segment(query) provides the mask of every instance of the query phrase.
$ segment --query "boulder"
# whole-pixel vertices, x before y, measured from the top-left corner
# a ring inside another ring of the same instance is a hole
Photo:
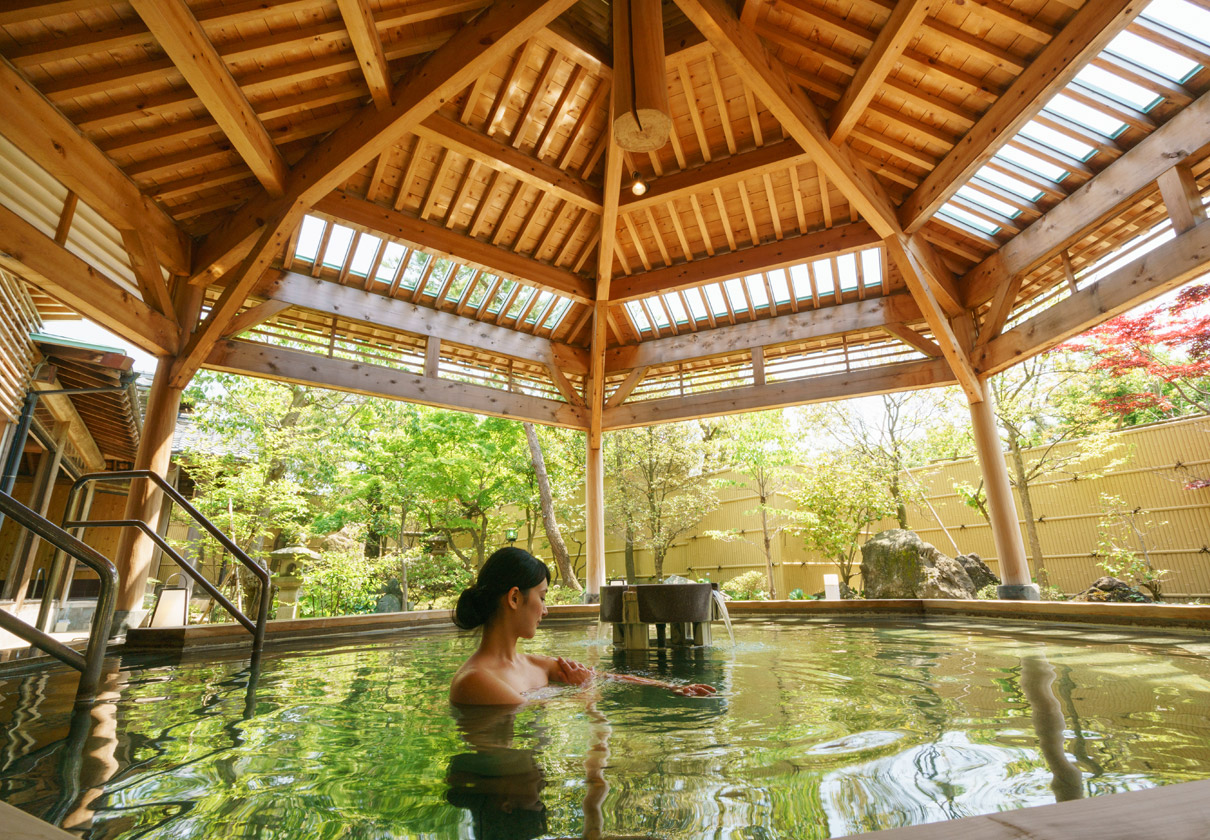
[[[971,580],[977,592],[989,585],[1000,585],[1002,582],[1000,578],[994,574],[984,561],[975,553],[960,555],[954,558],[964,569]]]
[[[391,594],[384,594],[378,600],[375,607],[375,613],[396,613],[402,611],[402,601],[397,595]]]
[[[977,590],[962,564],[944,555],[932,545],[925,542],[913,531],[894,529],[878,533],[863,546],[861,569],[867,598],[925,598],[974,599]]]
[[[364,542],[354,536],[355,526],[346,526],[338,531],[324,537],[321,543],[322,551],[346,554],[350,554],[364,550]]]
[[[1073,597],[1072,601],[1099,602],[1122,602],[1151,603],[1152,599],[1139,590],[1119,579],[1113,577],[1105,576],[1095,581],[1089,589]]]

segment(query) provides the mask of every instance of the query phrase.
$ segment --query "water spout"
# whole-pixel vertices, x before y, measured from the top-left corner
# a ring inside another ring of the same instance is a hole
[[[732,625],[726,605],[726,600],[723,594],[720,590],[712,590],[712,596],[725,625],[732,647],[735,643]]]

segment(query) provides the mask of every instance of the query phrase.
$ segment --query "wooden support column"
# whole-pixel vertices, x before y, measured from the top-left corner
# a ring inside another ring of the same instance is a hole
[[[1007,600],[1039,600],[1038,588],[1031,583],[1029,570],[1004,456],[986,378],[980,378],[979,384],[983,394],[983,400],[970,402],[973,429],[978,458],[984,478],[990,524],[999,561],[1002,584],[998,589],[998,597]]]
[[[170,461],[172,440],[183,389],[171,386],[170,380],[174,357],[164,356],[159,359],[146,410],[140,443],[135,462],[135,469],[148,469],[166,478]],[[120,584],[114,627],[125,630],[131,611],[141,610],[151,561],[156,549],[154,544],[142,531],[123,528],[114,560],[119,573]],[[131,483],[123,518],[158,523],[162,497],[161,491],[146,480],[136,480]]]
[[[599,440],[594,447],[591,438],[587,451],[586,476],[586,513],[585,520],[587,559],[585,589],[588,602],[599,602],[601,586],[605,583],[605,550],[604,527],[605,516],[604,501],[604,465],[602,449]]]
[[[35,476],[28,507],[43,517],[47,514],[68,438],[69,426],[60,423],[56,428],[53,448],[42,455]],[[21,528],[4,588],[4,597],[14,599],[14,614],[19,610],[26,597],[41,539],[30,530]]]

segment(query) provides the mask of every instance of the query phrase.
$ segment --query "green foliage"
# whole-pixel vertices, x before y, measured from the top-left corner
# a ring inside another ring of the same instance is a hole
[[[803,600],[807,598],[802,588],[796,588],[791,590],[788,596],[790,600]]]
[[[1103,493],[1100,497],[1102,508],[1102,516],[1098,526],[1098,565],[1109,575],[1137,588],[1145,588],[1156,601],[1162,600],[1162,587],[1170,570],[1156,569],[1152,564],[1146,539],[1149,531],[1161,523],[1153,523],[1142,508],[1131,508],[1119,497]]]
[[[320,558],[309,563],[302,571],[302,588],[299,601],[299,613],[302,618],[360,614],[373,612],[382,588],[390,577],[398,575],[401,559],[397,556],[366,558],[360,551],[352,552],[321,552]]]
[[[818,456],[801,470],[801,487],[788,493],[797,505],[797,510],[787,512],[792,520],[791,531],[799,535],[808,549],[817,551],[836,562],[845,585],[851,585],[859,550],[858,539],[870,525],[894,514],[896,505],[878,468],[869,462],[837,456]]]
[[[765,575],[763,571],[753,570],[739,575],[723,583],[720,588],[734,600],[768,600],[768,596],[765,590]]]
[[[570,587],[566,587],[561,585],[551,585],[547,592],[546,599],[546,605],[564,605],[579,604],[583,603],[584,596],[582,591],[578,591]]]
[[[409,599],[417,609],[438,609],[451,608],[458,595],[474,582],[474,572],[452,555],[420,553],[409,559],[407,566]]]

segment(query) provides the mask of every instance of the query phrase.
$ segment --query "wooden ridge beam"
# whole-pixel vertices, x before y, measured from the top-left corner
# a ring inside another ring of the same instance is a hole
[[[794,140],[786,140],[744,152],[691,169],[677,172],[651,179],[648,183],[648,191],[642,196],[635,196],[628,191],[621,197],[619,204],[621,212],[629,212],[662,206],[669,201],[709,191],[714,186],[770,172],[781,171],[812,160]]]
[[[9,116],[0,121],[0,132],[38,165],[119,230],[138,229],[146,236],[171,272],[175,274],[189,274],[191,241],[166,212],[141,192],[136,184],[128,177],[43,96],[6,60],[0,57],[0,112]]]
[[[587,372],[587,353],[581,349],[559,344],[549,339],[372,293],[288,271],[281,271],[275,275],[271,274],[257,290],[258,294],[278,303],[294,306],[402,332],[428,337],[544,365],[557,365],[563,370],[581,374]]]
[[[250,201],[235,217],[224,235],[239,244],[256,235],[255,241],[205,322],[194,332],[172,370],[171,385],[183,388],[203,362],[256,283],[283,249],[307,210],[405,135],[411,132],[443,102],[457,95],[502,58],[512,53],[572,4],[575,0],[499,0],[465,26],[399,81],[392,92],[393,106],[380,110],[372,104],[364,107],[310,150],[293,168],[283,197]]]
[[[579,302],[590,302],[593,298],[593,284],[585,277],[518,253],[417,218],[394,209],[375,204],[342,192],[337,192],[322,199],[314,206],[315,210],[406,242],[426,252],[447,256],[461,263],[511,277],[527,285],[564,296]]]
[[[529,396],[477,385],[411,374],[400,370],[251,342],[223,340],[212,346],[205,362],[207,368],[221,371],[404,401],[413,403],[574,429],[585,429],[587,419],[585,409],[557,401]]]
[[[712,257],[632,275],[617,281],[611,291],[610,303],[630,301],[660,293],[687,289],[730,278],[771,270],[879,244],[880,238],[866,221],[850,224],[735,251],[717,254]]]
[[[910,234],[922,227],[945,202],[949,200],[1002,145],[1012,139],[1052,96],[1068,84],[1082,68],[1134,19],[1146,4],[1145,0],[1101,0],[1084,4],[1063,29],[1024,70],[1006,92],[996,100],[971,129],[900,206],[899,219],[904,230]]]
[[[110,278],[106,277],[42,233],[11,210],[0,205],[0,266],[24,279],[85,317],[125,338],[142,349],[157,356],[172,355],[177,351],[180,331],[175,323],[147,305]]]
[[[1154,250],[1107,275],[991,341],[974,356],[975,366],[981,375],[993,374],[1049,349],[1105,321],[1183,284],[1210,269],[1210,221],[1196,226]]]
[[[337,0],[340,13],[347,30],[373,101],[380,110],[391,105],[391,78],[389,68],[368,0]]]
[[[795,381],[728,389],[697,394],[623,404],[605,410],[604,427],[610,430],[815,403],[900,391],[953,385],[955,381],[946,363],[940,359],[866,368],[850,372],[810,377]]]
[[[1197,99],[1035,222],[969,271],[960,283],[964,304],[972,308],[992,298],[1002,284],[1024,275],[1052,259],[1073,242],[1100,225],[1143,190],[1150,189],[1166,170],[1183,162],[1210,141],[1210,92]]]
[[[645,341],[635,345],[612,348],[606,355],[606,373],[610,374],[642,367],[655,366],[744,352],[764,347],[822,338],[856,330],[869,330],[922,319],[920,308],[909,294],[900,293],[812,310],[806,310],[773,318]]]
[[[517,178],[559,198],[598,214],[602,211],[602,195],[601,190],[555,167],[441,114],[432,114],[423,120],[416,132],[420,137]]]
[[[273,196],[281,196],[284,192],[288,167],[267,131],[192,12],[183,0],[131,0],[132,5],[162,48],[265,189]]]

